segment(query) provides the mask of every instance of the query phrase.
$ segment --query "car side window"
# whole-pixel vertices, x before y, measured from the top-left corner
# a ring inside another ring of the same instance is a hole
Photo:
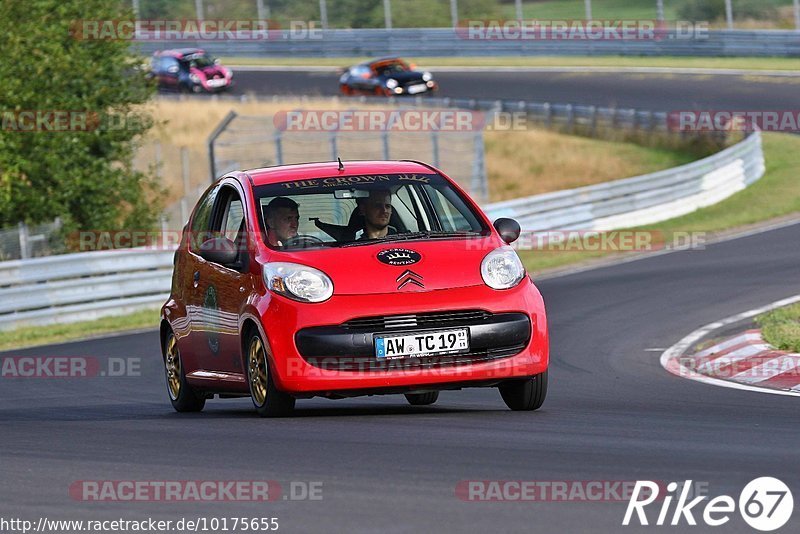
[[[231,195],[222,217],[222,224],[220,230],[221,234],[228,239],[235,242],[244,229],[242,225],[244,218],[242,203],[238,196]]]
[[[210,228],[210,219],[215,201],[220,188],[219,186],[215,186],[207,191],[197,204],[191,219],[190,250],[195,253],[199,253],[200,245],[206,240],[211,237],[209,232]]]
[[[480,226],[477,221],[468,221],[459,209],[453,205],[451,201],[437,189],[426,184],[424,187],[439,216],[439,221],[443,231],[470,231],[474,230]]]
[[[213,211],[210,231],[211,237],[223,237],[233,242],[240,252],[239,259],[242,265],[246,265],[247,248],[248,242],[246,238],[246,225],[242,200],[237,190],[230,186],[223,186],[217,197],[217,208]]]

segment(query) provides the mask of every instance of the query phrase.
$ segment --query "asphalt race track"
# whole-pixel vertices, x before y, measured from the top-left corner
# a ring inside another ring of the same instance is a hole
[[[631,73],[577,73],[486,71],[460,72],[434,72],[441,87],[438,96],[455,98],[500,99],[520,100],[645,109],[657,111],[667,111],[701,109],[726,110],[792,110],[797,108],[800,78],[728,75],[717,76],[689,74],[676,74],[662,75]],[[335,71],[262,71],[235,69],[236,94],[300,94],[330,96],[338,94],[338,76]]]
[[[707,482],[709,495],[737,495],[749,480],[763,476],[779,476],[800,498],[800,456],[797,399],[715,387],[677,378],[659,367],[659,352],[645,350],[668,347],[700,325],[798,293],[800,278],[800,224],[709,246],[706,250],[684,251],[540,281],[551,321],[552,348],[551,391],[542,410],[531,413],[508,412],[496,390],[444,392],[435,406],[413,408],[400,396],[331,401],[320,399],[299,401],[296,418],[266,421],[257,417],[248,400],[211,401],[200,415],[175,414],[167,402],[156,331],[0,354],[48,356],[57,355],[142,358],[141,377],[69,379],[0,379],[0,516],[61,519],[161,518],[242,516],[279,518],[283,532],[580,532],[653,531],[654,527],[620,527],[626,504],[603,502],[464,502],[455,496],[456,483],[465,480],[609,481],[657,480]],[[323,500],[249,503],[84,502],[70,498],[68,487],[78,480],[277,480],[286,488],[291,481],[322,481]],[[737,513],[718,532],[753,532]],[[661,527],[661,531],[708,532],[708,527],[686,527]]]

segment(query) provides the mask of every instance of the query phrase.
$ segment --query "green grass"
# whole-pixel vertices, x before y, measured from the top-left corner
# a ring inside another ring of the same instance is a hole
[[[766,341],[779,349],[795,352],[800,352],[800,304],[794,304],[794,305],[779,309],[773,311],[758,317],[755,321],[762,327],[762,333]]]
[[[427,66],[452,67],[483,67],[583,67],[587,66],[602,67],[651,67],[674,68],[699,68],[800,71],[800,58],[762,58],[640,57],[604,56],[572,56],[568,57],[552,56],[511,56],[504,57],[407,57],[406,60],[423,68]],[[252,58],[220,57],[223,64],[249,66],[308,66],[341,67],[352,65],[372,58],[366,57],[324,58]]]
[[[130,314],[103,318],[96,320],[36,327],[26,327],[0,333],[0,350],[6,350],[45,344],[52,344],[91,337],[109,333],[148,328],[157,328],[159,324],[159,309],[149,309]]]
[[[800,182],[797,178],[797,170],[800,166],[800,136],[766,132],[763,136],[766,165],[766,173],[761,179],[746,189],[712,206],[700,209],[692,213],[654,225],[643,226],[637,230],[651,231],[663,237],[665,243],[671,243],[678,232],[698,232],[707,234],[729,230],[800,212]],[[533,273],[605,257],[617,256],[624,253],[601,251],[576,251],[577,246],[567,251],[520,251],[520,255],[527,268]]]

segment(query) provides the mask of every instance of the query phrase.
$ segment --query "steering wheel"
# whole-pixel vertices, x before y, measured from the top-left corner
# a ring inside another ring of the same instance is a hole
[[[325,243],[323,240],[311,235],[298,235],[290,238],[284,242],[284,247],[289,248],[304,248],[313,246]]]

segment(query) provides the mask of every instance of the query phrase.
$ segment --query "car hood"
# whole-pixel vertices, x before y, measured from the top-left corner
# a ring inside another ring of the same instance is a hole
[[[337,248],[285,253],[272,261],[289,261],[311,266],[323,271],[333,280],[335,295],[395,294],[402,292],[422,292],[480,285],[484,284],[480,271],[481,262],[487,253],[499,246],[490,236],[466,238],[402,241]]]
[[[423,82],[423,73],[418,71],[408,71],[406,72],[396,72],[389,74],[384,75],[384,78],[387,79],[391,78],[396,80],[400,85],[403,85],[414,82]]]
[[[225,68],[219,65],[212,65],[202,68],[193,68],[192,71],[194,72],[201,73],[207,79],[222,78],[226,77],[227,71]]]

